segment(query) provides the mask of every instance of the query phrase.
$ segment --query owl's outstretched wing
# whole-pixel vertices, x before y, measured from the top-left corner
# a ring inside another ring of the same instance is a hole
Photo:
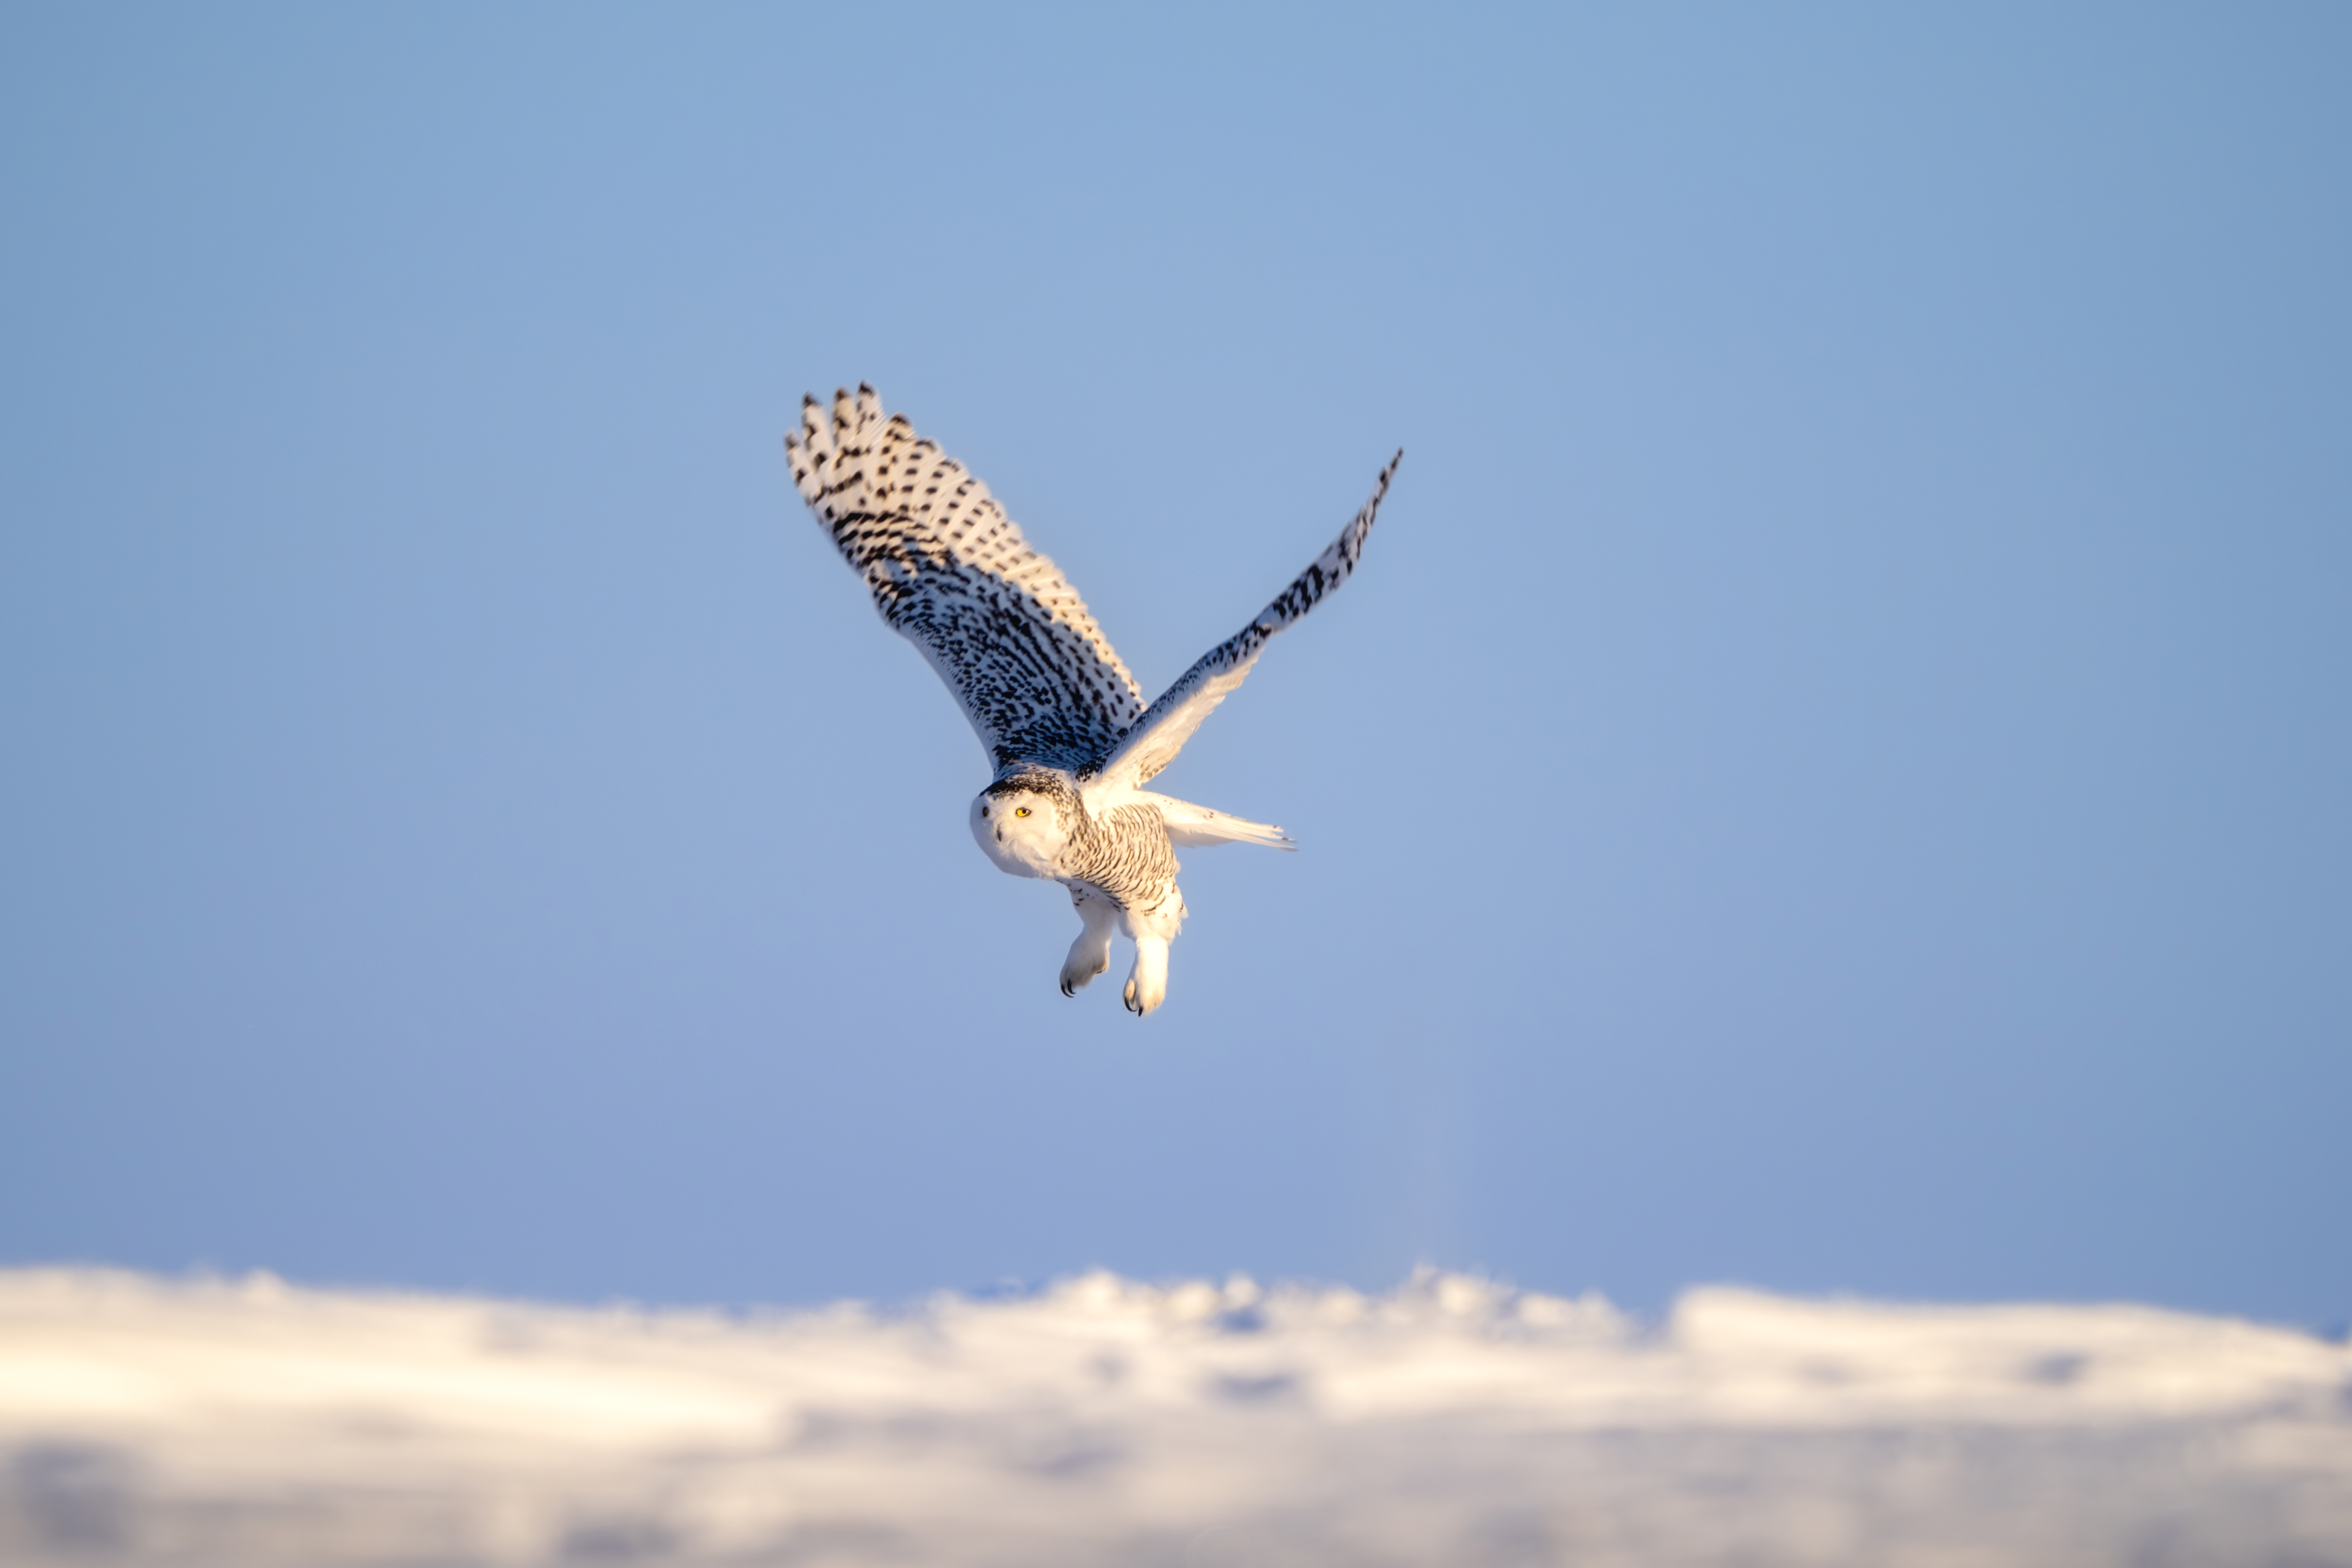
[[[958,698],[996,770],[1022,761],[1088,772],[1142,716],[1139,689],[1075,591],[1050,560],[1034,550],[982,484],[930,441],[918,437],[902,415],[885,417],[874,389],[862,385],[856,395],[837,392],[828,416],[813,397],[804,400],[801,426],[784,437],[794,482],[848,562],[863,576],[885,621],[916,645]]]
[[[1401,449],[1380,474],[1373,495],[1328,548],[1242,630],[1206,654],[1154,702],[1103,763],[1099,775],[1088,790],[1113,793],[1139,787],[1165,768],[1212,710],[1244,680],[1268,639],[1311,610],[1351,574],[1402,455]]]

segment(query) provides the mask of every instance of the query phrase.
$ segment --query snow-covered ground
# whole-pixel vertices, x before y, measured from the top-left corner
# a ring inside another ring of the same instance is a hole
[[[1916,1307],[1697,1289],[1648,1327],[1600,1301],[1523,1294],[1471,1278],[1424,1273],[1386,1296],[1228,1282],[1152,1287],[1098,1273],[1027,1297],[742,1316],[299,1289],[269,1279],[175,1281],[109,1271],[0,1271],[0,1561],[19,1565],[658,1563],[839,1564],[2352,1564],[2352,1350],[2291,1331],[2132,1306]]]

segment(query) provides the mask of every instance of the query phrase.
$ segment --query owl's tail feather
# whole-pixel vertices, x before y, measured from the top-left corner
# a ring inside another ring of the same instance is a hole
[[[1204,847],[1231,842],[1247,842],[1291,851],[1297,847],[1282,828],[1242,818],[1157,794],[1140,792],[1142,798],[1159,809],[1172,844],[1186,847]]]

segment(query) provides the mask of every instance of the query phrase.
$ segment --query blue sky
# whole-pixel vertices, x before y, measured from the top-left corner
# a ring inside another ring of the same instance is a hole
[[[1698,1280],[1933,1298],[2134,1298],[2315,1323],[2352,1313],[2341,1197],[2350,1184],[2352,498],[2352,19],[2309,7],[1101,10],[16,7],[0,25],[0,1256],[600,1299],[803,1301],[1111,1268],[1392,1281],[1419,1258],[1647,1305]],[[1145,1022],[1053,984],[1075,922],[1055,890],[997,874],[964,832],[982,755],[920,658],[887,632],[793,495],[777,441],[803,394],[864,378],[982,477],[1078,586],[1149,691],[1234,629],[1328,541],[1397,445],[1407,458],[1359,576],[1272,651],[1163,780],[1173,794],[1288,826],[1302,852],[1190,851],[1169,1006]]]

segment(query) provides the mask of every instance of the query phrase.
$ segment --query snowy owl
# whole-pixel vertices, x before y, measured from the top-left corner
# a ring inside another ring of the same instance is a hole
[[[1114,931],[1133,941],[1137,957],[1124,990],[1125,1006],[1140,1017],[1165,1001],[1168,950],[1185,915],[1173,847],[1244,842],[1293,848],[1284,831],[1145,790],[1216,706],[1242,682],[1269,638],[1307,613],[1354,569],[1402,452],[1380,474],[1372,497],[1318,559],[1239,632],[1203,656],[1148,709],[1139,688],[1075,591],[1049,559],[1033,550],[982,483],[898,415],[886,417],[872,386],[835,394],[829,416],[812,396],[784,442],[797,489],[871,591],[884,621],[913,642],[957,697],[987,752],[994,778],[971,802],[969,825],[982,850],[1005,873],[1062,882],[1083,923],[1058,976],[1068,996],[1108,970]]]

